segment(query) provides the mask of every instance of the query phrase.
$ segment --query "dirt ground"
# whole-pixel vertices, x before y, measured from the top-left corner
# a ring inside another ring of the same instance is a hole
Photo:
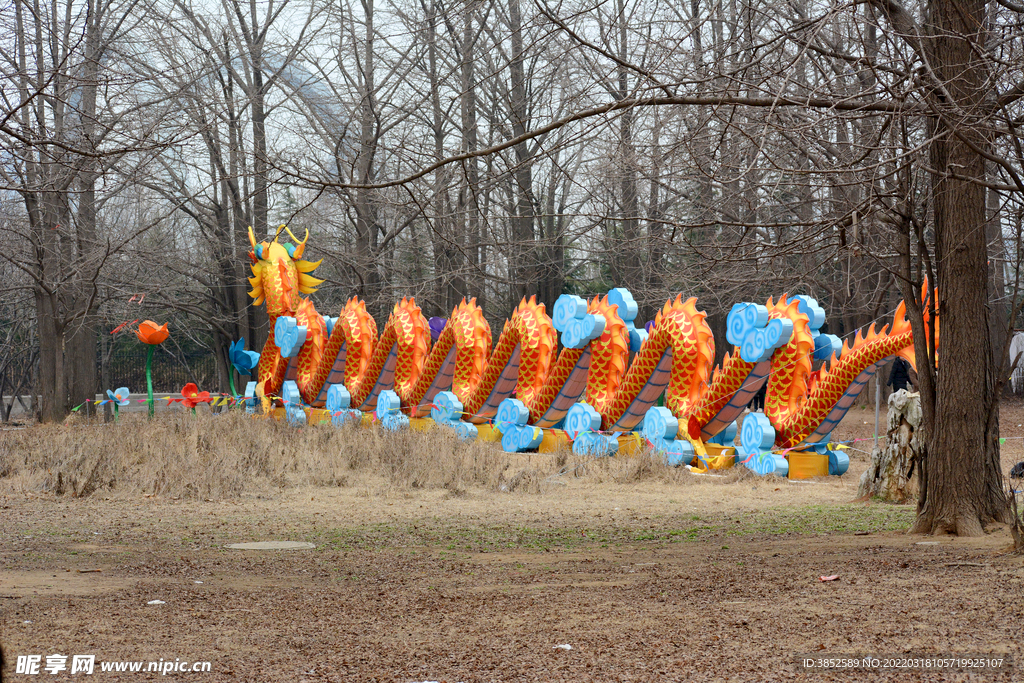
[[[35,680],[14,672],[18,655],[93,654],[98,680],[265,681],[698,681],[851,680],[864,672],[810,672],[797,668],[795,656],[934,654],[1012,657],[1015,669],[1000,673],[883,670],[870,674],[873,680],[1024,680],[1024,557],[1007,553],[1011,541],[1006,528],[972,539],[906,535],[914,507],[851,503],[868,456],[853,450],[848,475],[799,483],[779,479],[695,477],[683,484],[595,482],[582,471],[547,478],[540,494],[429,490],[390,490],[367,478],[343,487],[291,488],[266,496],[199,502],[139,497],[58,498],[0,487],[0,638],[8,661],[3,680]],[[99,662],[177,660],[211,662],[209,673],[102,673]],[[1024,457],[1024,407],[1010,403],[1001,413],[1005,469]],[[836,431],[837,440],[871,436],[874,411],[855,410]],[[229,543],[264,540],[307,541],[315,550],[228,550]],[[37,678],[73,681],[83,676],[43,672]]]

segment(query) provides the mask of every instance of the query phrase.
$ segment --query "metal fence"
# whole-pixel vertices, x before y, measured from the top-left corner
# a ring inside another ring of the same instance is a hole
[[[219,391],[216,358],[211,350],[200,348],[185,350],[176,349],[173,354],[161,347],[156,348],[152,365],[154,391],[162,393],[177,393],[186,383],[195,382],[201,390]],[[139,344],[112,349],[109,361],[109,387],[99,387],[100,393],[122,387],[128,387],[131,392],[146,393],[146,377],[145,372],[147,348]],[[23,353],[0,369],[0,385],[5,395],[15,390],[27,367],[33,362],[37,362],[35,354]],[[102,378],[102,357],[98,353],[96,377]],[[33,388],[30,380],[27,385],[22,386],[20,393],[29,394]]]
[[[179,392],[186,383],[193,382],[202,390],[217,391],[218,385],[216,359],[211,350],[201,349],[178,351],[173,355],[160,346],[155,351],[152,369],[154,391],[160,393]],[[121,387],[128,387],[130,391],[144,393],[146,389],[146,377],[145,372],[147,348],[137,345],[114,349],[109,360],[109,377],[113,386],[102,388],[111,390]],[[101,376],[98,368],[97,376]]]

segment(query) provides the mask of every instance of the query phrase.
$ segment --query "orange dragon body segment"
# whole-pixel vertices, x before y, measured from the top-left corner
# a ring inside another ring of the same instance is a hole
[[[680,419],[678,431],[683,432],[692,440],[712,440],[732,424],[766,382],[771,368],[770,360],[775,349],[785,345],[792,339],[793,323],[778,313],[769,298],[768,307],[750,303],[740,303],[733,306],[727,317],[727,341],[735,347],[725,357],[721,366],[715,372],[712,384],[685,421]],[[819,327],[825,318],[822,310],[819,322]],[[821,341],[831,340],[827,335]]]
[[[366,310],[364,303],[353,296],[347,301],[334,325],[327,347],[315,380],[321,387],[313,406],[321,407],[325,404],[328,387],[337,384],[343,384],[346,388],[359,386],[362,382],[372,357],[377,338],[377,327],[374,319]]]
[[[464,301],[457,306],[447,326],[453,327],[457,352],[454,375],[452,381],[452,390],[461,401],[466,401],[476,392],[491,356],[492,336],[490,327],[474,297],[468,303]]]
[[[468,302],[464,299],[455,308],[427,358],[419,380],[407,400],[411,408],[410,414],[415,417],[421,417],[429,414],[436,394],[451,388],[458,397],[469,396],[478,386],[490,352],[491,340],[490,328],[474,298]]]
[[[551,427],[558,424],[587,390],[597,396],[615,392],[623,374],[628,356],[628,339],[626,335],[626,326],[616,312],[616,305],[609,304],[607,295],[603,298],[595,296],[587,306],[587,315],[598,316],[603,323],[602,333],[594,340],[586,342],[581,339],[571,347],[564,347],[553,364],[543,385],[530,402],[522,399],[530,414],[529,424],[539,427]]]
[[[674,302],[668,301],[656,317],[654,329],[635,356],[614,399],[601,411],[602,429],[608,431],[627,431],[635,428],[643,419],[646,412],[664,391],[666,396],[666,405],[673,414],[687,416],[698,405],[706,390],[708,377],[714,360],[714,339],[704,312],[695,310],[695,297],[683,302],[680,295]]]
[[[460,330],[459,335],[473,351],[466,365],[455,363],[460,380],[454,383],[453,392],[463,404],[467,421],[481,423],[493,417],[502,401],[510,396],[514,387],[517,399],[527,409],[529,425],[540,427],[551,427],[559,423],[587,389],[588,385],[614,392],[624,369],[628,345],[625,335],[625,326],[606,297],[594,297],[589,305],[579,300],[587,314],[600,319],[598,339],[578,337],[575,342],[558,350],[557,332],[543,305],[537,305],[534,299],[522,302],[506,325],[489,360],[486,356],[489,330],[456,311],[448,325]],[[595,352],[604,362],[600,372],[593,372],[592,356]]]
[[[567,433],[571,430],[574,439],[579,440],[584,423],[588,425],[588,431],[600,425],[600,417],[590,405],[576,403],[590,384],[591,393],[614,394],[624,368],[629,342],[626,324],[617,313],[619,304],[610,303],[613,293],[623,304],[627,301],[622,292],[614,292],[602,298],[595,297],[589,304],[576,295],[562,295],[555,303],[554,320],[550,320],[551,327],[561,334],[562,352],[549,354],[553,361],[543,385],[534,393],[519,392],[517,398],[503,400],[496,411],[496,427],[502,434],[502,445],[506,450],[519,451],[537,447],[543,439],[541,430],[564,422]],[[591,383],[592,359],[595,352],[600,359],[608,361],[604,372],[596,372]],[[605,437],[590,433],[583,441],[599,438],[603,452],[610,450]],[[573,417],[582,405],[584,414]]]
[[[321,385],[316,383],[316,376],[322,360],[325,356],[325,348],[328,343],[327,328],[323,318],[316,311],[311,301],[303,298],[294,317],[298,326],[306,327],[306,342],[302,345],[295,363],[290,365],[284,380],[295,379],[303,400],[307,403],[312,403],[317,396]]]
[[[700,438],[706,440],[713,437],[724,429],[738,417],[767,380],[770,368],[770,361],[748,362],[743,360],[738,349],[731,353],[727,352],[721,365],[715,369],[711,384],[701,400],[691,413],[686,423],[687,435],[693,439]],[[680,421],[680,432],[685,424]]]
[[[446,326],[427,356],[418,380],[409,395],[407,402],[410,408],[410,417],[421,417],[429,414],[432,400],[437,393],[445,388],[450,386],[453,378],[457,347],[455,341],[455,332],[450,326]]]
[[[274,325],[275,318],[272,317],[267,340],[263,348],[257,368],[257,376],[258,380],[256,391],[257,397],[274,396],[279,395],[284,381],[289,361],[281,356],[275,340]],[[269,404],[267,400],[264,405],[265,410]]]
[[[520,400],[529,405],[543,386],[551,366],[552,349],[557,349],[557,334],[552,326],[543,304],[537,304],[534,296],[522,301],[507,321],[475,388],[463,401],[467,421],[479,424],[485,422],[496,414],[498,405],[515,390]]]
[[[800,313],[798,299],[788,301],[784,294],[774,306],[769,298],[768,306],[770,317],[775,318],[785,317],[793,322],[793,331],[790,342],[773,354],[764,411],[774,426],[777,422],[783,424],[792,419],[802,409],[806,391],[807,382],[812,370],[812,358],[815,345],[807,314]],[[778,438],[779,428],[776,432]]]
[[[618,393],[629,364],[629,342],[626,324],[618,314],[617,307],[608,303],[608,296],[599,300],[595,299],[588,308],[588,312],[602,315],[606,322],[604,331],[601,336],[590,345],[592,355],[587,383],[585,401],[601,414],[609,410]]]
[[[363,411],[374,410],[379,392],[393,389],[404,401],[410,396],[423,368],[428,351],[430,335],[427,322],[413,300],[404,298],[394,308],[378,340],[365,370],[358,381],[346,386],[351,396],[351,406]]]

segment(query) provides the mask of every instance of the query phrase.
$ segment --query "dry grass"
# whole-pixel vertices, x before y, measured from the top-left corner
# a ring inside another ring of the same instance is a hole
[[[444,489],[450,497],[462,497],[470,487],[500,492],[539,493],[565,483],[568,477],[619,483],[650,482],[685,483],[694,479],[685,469],[667,467],[649,452],[634,458],[579,458],[567,450],[552,454],[507,454],[495,443],[462,443],[448,430],[386,432],[378,428],[313,426],[295,429],[282,422],[233,413],[215,415],[202,411],[197,414],[178,412],[147,420],[143,415],[127,414],[116,424],[82,422],[59,425],[36,425],[22,431],[0,431],[0,477],[12,490],[75,497],[94,495],[142,495],[190,499],[224,499],[300,486],[364,487],[367,495],[414,489]]]

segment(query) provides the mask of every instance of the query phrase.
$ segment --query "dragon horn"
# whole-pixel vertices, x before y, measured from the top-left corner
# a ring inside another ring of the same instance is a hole
[[[255,249],[257,243],[255,237],[252,226],[248,226],[248,236],[251,247]]]
[[[282,229],[286,229],[286,225],[282,224],[277,228],[273,242],[276,242],[278,239],[282,230]]]
[[[309,237],[309,233],[308,228],[306,229],[305,238],[300,242],[296,236],[286,226],[282,226],[297,244],[293,256],[294,260],[300,258],[303,252]]]

